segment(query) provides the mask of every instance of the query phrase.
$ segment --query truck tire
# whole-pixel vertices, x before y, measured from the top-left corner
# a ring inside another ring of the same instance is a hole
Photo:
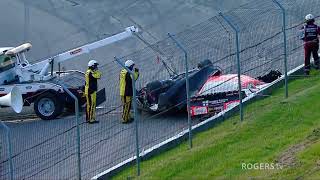
[[[45,92],[37,97],[34,103],[34,110],[37,116],[44,120],[50,120],[54,119],[61,114],[64,108],[63,103],[60,101],[59,100],[57,95],[53,93],[49,92]]]

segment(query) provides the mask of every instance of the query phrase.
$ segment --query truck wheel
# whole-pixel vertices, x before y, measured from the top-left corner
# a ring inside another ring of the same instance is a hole
[[[38,117],[39,117],[44,120],[50,120],[54,119],[61,114],[64,108],[62,102],[60,101],[59,100],[55,94],[51,93],[46,93],[39,95],[36,99],[34,105],[34,110]]]

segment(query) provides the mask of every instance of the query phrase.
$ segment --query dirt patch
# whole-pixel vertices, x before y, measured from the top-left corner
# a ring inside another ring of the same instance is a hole
[[[284,167],[290,167],[299,166],[301,162],[297,161],[296,156],[297,153],[300,152],[309,147],[313,144],[320,139],[320,128],[316,128],[318,129],[314,129],[312,133],[302,142],[291,147],[283,153],[281,154],[277,160],[277,163],[279,163]],[[318,166],[320,166],[320,162],[318,160],[317,165]]]

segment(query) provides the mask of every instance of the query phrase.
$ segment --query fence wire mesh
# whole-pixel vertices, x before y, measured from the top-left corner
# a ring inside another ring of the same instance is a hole
[[[319,23],[319,15],[320,15],[316,8],[316,6],[318,6],[320,2],[312,0],[313,1],[289,1],[285,0],[281,2],[286,10],[288,24],[286,28],[287,28],[288,42],[287,40],[288,52],[288,64],[289,70],[290,70],[296,67],[304,62],[303,44],[299,38],[297,32],[297,31],[303,27],[304,23],[304,22],[300,20],[307,14],[313,14],[316,18],[316,23],[320,24]]]
[[[74,179],[78,177],[77,162],[77,145],[76,122],[74,117],[67,117],[63,118],[58,118],[58,121],[44,121],[38,122],[31,119],[25,119],[20,121],[10,121],[5,123],[10,129],[11,135],[12,155],[14,179]],[[35,96],[39,95],[40,96],[52,97],[52,91],[46,90],[33,95]],[[63,78],[59,78],[60,83],[68,84],[70,88],[72,85],[67,80],[63,82]],[[1,165],[4,165],[8,163],[8,159],[1,159]],[[1,175],[6,175],[9,172],[1,171]],[[76,78],[73,78],[73,83],[77,84]],[[58,86],[53,84],[50,88],[54,88]],[[6,180],[10,178],[2,178]],[[65,115],[68,114],[66,111]]]
[[[81,137],[82,141],[81,148],[81,158],[83,165],[82,169],[83,177],[90,178],[97,174],[102,172],[134,156],[136,151],[135,144],[135,131],[134,124],[122,124],[122,106],[119,94],[119,78],[121,67],[116,62],[113,61],[100,67],[99,70],[103,72],[103,76],[99,82],[99,88],[104,88],[107,94],[105,103],[98,106],[97,113],[97,119],[100,123],[97,125],[92,125],[81,127]],[[82,118],[82,121],[85,121],[85,114]]]
[[[0,164],[0,179],[10,179],[10,174],[9,153],[7,149],[8,147],[7,140],[7,136],[5,128],[1,126],[0,129]]]
[[[97,107],[97,119],[101,123],[90,125],[85,122],[85,115],[82,111],[80,118],[80,142],[77,141],[77,123],[74,117],[69,114],[65,114],[53,121],[40,121],[6,122],[12,132],[12,158],[14,166],[14,179],[78,179],[77,145],[80,143],[81,175],[82,179],[88,179],[136,155],[135,123],[121,124],[122,105],[119,94],[119,74],[122,68],[110,55],[105,57],[108,48],[101,48],[81,57],[80,63],[62,63],[61,67],[85,70],[88,59],[103,59],[99,68],[103,75],[99,82],[99,89],[105,88],[106,96],[106,101]],[[273,70],[279,70],[283,75],[284,71],[284,56],[282,28],[282,11],[271,1],[255,0],[223,14],[240,30],[240,57],[241,74],[256,78],[264,75]],[[38,51],[29,54],[33,60],[29,62],[35,62],[44,57],[50,57],[66,48],[75,47],[116,33],[116,29],[110,30],[110,34],[100,34],[110,26],[103,24],[95,27],[93,23],[102,21],[107,15],[99,17],[96,21],[88,21],[93,17],[84,15],[86,4],[77,9],[78,13],[65,15],[72,15],[69,20],[78,28],[67,27],[64,35],[55,34],[61,27],[55,26],[56,19],[62,16],[71,7],[56,1],[38,1],[24,0],[25,6],[18,6],[25,14],[25,27],[24,42],[29,40],[40,42],[34,45]],[[238,84],[236,80],[237,68],[235,32],[221,16],[216,16],[174,35],[175,39],[186,49],[188,57],[189,70],[199,70],[197,65],[205,60],[210,60],[215,68],[224,74],[234,74],[217,83],[213,83],[205,90],[214,93],[224,90],[238,90]],[[137,90],[141,90],[151,82],[157,82],[185,76],[185,66],[184,55],[180,48],[167,35],[163,35],[164,39],[155,43],[148,38],[141,34],[136,34],[134,38],[128,40],[129,46],[145,48],[125,56],[129,50],[120,48],[116,52],[121,62],[131,59],[135,61],[136,67],[139,68],[140,76],[137,82]],[[142,154],[148,149],[188,129],[188,124],[186,110],[186,96],[181,96],[163,110],[152,113],[139,109],[138,121],[139,149]],[[297,32],[303,24],[302,20],[305,14],[312,13],[318,17],[317,6],[320,2],[316,0],[305,1],[293,0],[281,0],[280,4],[286,9],[288,58],[288,70],[292,70],[303,63],[303,57],[302,44],[297,36]],[[9,179],[8,153],[6,149],[5,133],[1,128],[0,143],[0,179]],[[38,32],[31,30],[36,23],[41,22],[37,17],[38,12],[35,7],[51,13],[55,11],[55,18],[49,19],[53,26]],[[56,79],[68,86],[78,87],[84,85],[83,75],[72,75]],[[129,171],[123,178],[135,176],[136,172]],[[199,119],[193,118],[192,125],[199,124]],[[131,4],[125,10],[134,8],[138,4]],[[243,88],[248,89],[250,84],[242,84]],[[245,119],[255,118],[250,113]],[[197,91],[192,91],[191,97],[197,95]],[[130,16],[123,11],[123,16]],[[137,3],[147,4],[139,0]],[[43,7],[54,7],[49,9]]]

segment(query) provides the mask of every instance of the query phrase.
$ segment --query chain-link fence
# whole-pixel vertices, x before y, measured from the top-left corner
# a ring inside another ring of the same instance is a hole
[[[10,142],[8,142],[9,138],[9,133],[8,135],[9,130],[6,126],[2,124],[0,134],[1,132],[0,147],[0,156],[1,162],[0,169],[2,173],[1,174],[1,179],[8,179],[12,177],[12,169],[10,169],[12,166],[12,160],[10,160],[10,150],[8,149],[10,144]]]
[[[285,57],[287,57],[287,73],[303,63],[302,44],[296,35],[303,23],[302,18],[309,13],[317,14],[316,8],[319,2],[315,0],[309,1],[279,0],[280,6],[273,0],[257,0],[243,5],[231,11],[220,14],[174,35],[165,34],[166,39],[151,44],[141,33],[137,33],[129,40],[129,44],[144,48],[128,55],[126,50],[115,58],[111,58],[101,63],[99,69],[103,75],[99,81],[99,89],[105,89],[106,99],[104,103],[98,105],[96,112],[96,119],[100,123],[92,124],[86,124],[85,107],[81,106],[80,110],[79,121],[71,114],[65,113],[56,120],[44,121],[4,122],[10,128],[12,149],[9,156],[5,132],[1,125],[0,148],[0,179],[10,179],[10,172],[14,172],[12,179],[88,179],[111,172],[120,166],[132,163],[137,165],[137,172],[128,172],[124,178],[134,176],[140,171],[139,162],[144,154],[156,148],[159,143],[165,144],[169,139],[175,140],[181,137],[188,139],[192,148],[192,134],[189,130],[195,125],[204,120],[223,113],[240,102],[250,96],[267,96],[257,92],[279,78],[277,73],[285,74]],[[119,77],[125,61],[130,59],[135,62],[135,67],[139,69],[139,77],[136,83],[137,103],[137,116],[132,111],[133,123],[121,124],[124,105],[119,94]],[[79,9],[79,14],[72,15],[82,17],[76,22],[83,30],[68,28],[66,33],[71,44],[62,46],[73,47],[105,37],[96,37],[99,28],[107,28],[102,25],[94,28],[82,13],[86,9]],[[64,84],[67,88],[84,86],[83,75],[77,76],[68,75],[55,79],[54,84]],[[43,44],[42,54],[30,54],[35,60],[61,51],[59,38],[66,38],[57,36],[56,44],[47,43],[47,49]],[[104,59],[103,54],[108,50],[104,48],[99,50],[95,50],[82,58],[84,63],[89,59]],[[34,32],[25,34],[25,40],[31,40],[37,37],[46,42],[45,35]],[[285,29],[287,40],[284,44],[283,19],[282,5],[285,10]],[[25,18],[27,30],[38,20]],[[246,114],[246,106],[243,105],[244,120],[254,119],[254,115]],[[31,7],[25,6],[25,14],[36,13]],[[39,7],[44,7],[38,4],[51,2],[34,2],[25,1],[26,5],[34,3]],[[85,66],[74,63],[73,68],[85,70]],[[70,62],[61,64],[60,70],[70,66]],[[73,113],[72,103],[65,106]],[[187,103],[191,103],[188,118]],[[13,170],[11,171],[9,160],[12,160]],[[50,93],[50,91],[44,91],[40,94]],[[68,8],[64,6],[58,7],[53,8]],[[190,86],[187,92],[187,82]],[[187,94],[191,95],[189,102]]]
[[[30,120],[24,119],[25,123],[21,124],[16,121],[4,122],[10,129],[12,151],[11,152],[11,157],[13,164],[13,175],[12,179],[68,179],[74,177],[78,177],[78,153],[77,124],[78,124],[74,117],[67,118],[60,118],[48,126],[47,121],[40,121],[40,123]],[[58,101],[64,98],[55,95],[52,90],[61,86],[57,85],[61,83],[68,85],[68,88],[72,88],[72,85],[79,83],[74,76],[72,79],[72,84],[68,82],[69,78],[59,78],[59,82],[55,81],[48,83],[47,89],[32,96],[43,99],[39,101],[36,100],[37,104],[35,107],[44,114],[50,115],[50,113],[42,103],[51,99],[57,108],[63,107],[65,105]],[[6,158],[1,158],[1,165],[6,171],[1,171],[2,179],[10,179],[8,168],[9,157],[7,154]],[[4,154],[9,153],[5,149],[1,150]],[[28,100],[33,97],[30,96]]]

